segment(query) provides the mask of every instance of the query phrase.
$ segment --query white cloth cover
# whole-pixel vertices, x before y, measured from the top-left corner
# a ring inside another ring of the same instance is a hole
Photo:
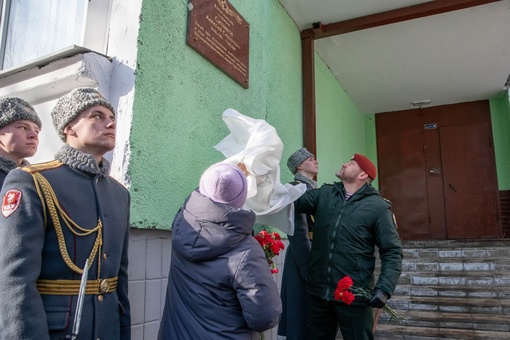
[[[231,133],[213,147],[226,157],[225,161],[234,164],[244,163],[248,173],[247,177],[248,189],[247,201],[243,207],[255,211],[257,223],[273,226],[289,235],[294,235],[294,207],[292,203],[306,192],[306,184],[299,184],[295,186],[288,184],[283,185],[280,181],[280,162],[283,148],[283,144],[274,127],[269,124],[264,120],[248,117],[233,109],[226,109],[221,116]]]

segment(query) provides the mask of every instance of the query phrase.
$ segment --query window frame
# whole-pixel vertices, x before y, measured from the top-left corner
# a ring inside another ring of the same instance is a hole
[[[0,11],[1,9],[0,16],[0,70],[4,69],[3,68],[5,48],[7,28],[7,25],[9,21],[10,5],[12,0],[0,0]]]
[[[12,73],[55,60],[55,56],[62,56],[62,54],[74,54],[86,51],[92,51],[103,55],[107,54],[108,41],[110,20],[113,0],[87,0],[87,9],[85,15],[85,28],[81,44],[68,46],[62,49],[29,61],[20,63],[6,69],[3,69],[6,39],[12,0],[0,0],[0,76],[6,73]]]

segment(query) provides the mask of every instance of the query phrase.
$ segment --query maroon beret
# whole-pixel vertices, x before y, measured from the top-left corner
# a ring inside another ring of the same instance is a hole
[[[361,169],[362,170],[373,180],[375,180],[377,173],[376,167],[375,166],[366,156],[359,154],[354,154],[354,155],[351,159],[356,161]]]

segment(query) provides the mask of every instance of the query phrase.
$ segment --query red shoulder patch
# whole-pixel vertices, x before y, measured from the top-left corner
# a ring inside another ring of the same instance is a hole
[[[16,211],[20,204],[22,194],[20,190],[11,189],[5,193],[5,195],[3,199],[2,208],[2,212],[3,216],[8,217],[13,213]]]

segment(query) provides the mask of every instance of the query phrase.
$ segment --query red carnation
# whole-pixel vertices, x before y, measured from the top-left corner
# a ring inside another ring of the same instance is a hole
[[[349,305],[353,302],[355,298],[354,294],[349,291],[344,291],[342,295],[341,296],[341,301]]]
[[[337,289],[341,290],[341,291],[349,289],[353,284],[353,283],[352,279],[348,276],[346,276],[343,278],[338,282]]]
[[[348,305],[350,305],[354,300],[356,295],[362,297],[368,301],[372,296],[371,292],[367,289],[354,286],[351,277],[345,275],[338,283],[334,293],[334,299],[339,300]],[[398,313],[392,308],[386,304],[383,308],[384,311],[390,315],[391,319],[395,319],[399,324],[404,324],[407,319],[403,316]]]
[[[265,256],[270,268],[271,273],[277,273],[278,271],[275,264],[272,259],[274,256],[279,255],[280,251],[284,249],[284,245],[281,241],[281,236],[276,232],[270,233],[264,230],[263,230],[259,232],[259,234],[254,236],[255,238],[263,248]]]

